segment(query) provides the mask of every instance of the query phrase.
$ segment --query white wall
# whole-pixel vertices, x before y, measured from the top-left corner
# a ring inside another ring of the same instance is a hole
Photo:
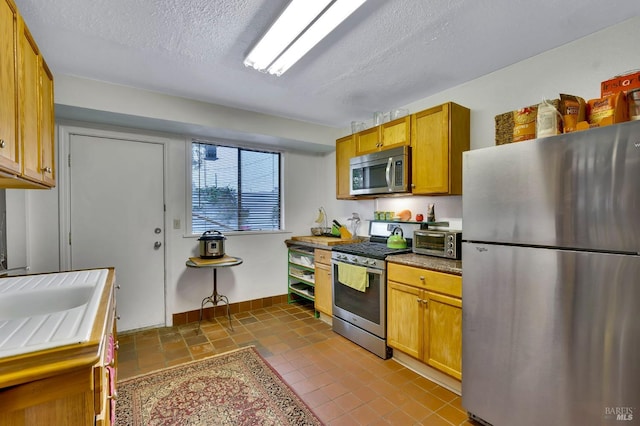
[[[26,191],[20,190],[9,189],[5,191],[6,201],[6,209],[7,253],[8,269],[29,267],[27,248],[27,214]]]
[[[410,111],[414,112],[449,101],[454,101],[471,109],[471,149],[494,145],[494,116],[503,112],[539,102],[543,97],[556,98],[560,92],[578,95],[587,99],[599,96],[600,82],[622,72],[640,67],[640,46],[630,34],[637,34],[640,26],[639,17],[454,88],[407,105]],[[244,265],[220,273],[220,290],[235,302],[286,293],[286,249],[283,241],[292,234],[307,234],[319,206],[324,206],[330,218],[344,221],[356,211],[365,219],[371,218],[373,210],[399,210],[406,208],[425,214],[427,203],[435,202],[437,219],[461,217],[461,197],[405,197],[360,201],[340,201],[335,199],[335,154],[331,153],[323,155],[297,152],[286,154],[285,173],[285,207],[287,234],[229,236],[225,251],[245,258]],[[334,129],[239,111],[161,95],[56,75],[56,103],[69,103],[75,107],[96,109],[172,121],[188,121],[202,127],[219,127],[229,123],[235,133],[265,134],[275,141],[279,138],[304,141],[314,144],[334,143],[335,139],[348,133],[348,129]],[[55,191],[23,191],[29,195],[20,197],[21,191],[16,191],[11,201],[18,210],[25,209],[26,224],[21,225],[19,216],[10,226],[29,229],[27,251],[33,271],[54,270],[58,262],[57,217],[58,206]],[[184,265],[186,258],[196,253],[197,239],[183,237],[184,229],[175,231],[167,226],[167,301],[169,314],[198,308],[202,297],[210,291],[210,271],[187,270]],[[185,205],[185,138],[168,135],[173,138],[168,151],[170,182],[167,200],[167,225],[178,217],[184,225]],[[361,225],[361,234],[366,234],[368,223]],[[14,249],[19,253],[21,249],[19,242],[14,242]]]
[[[248,111],[225,107],[149,91],[64,75],[55,75],[55,89],[56,117],[88,121],[97,120],[109,124],[117,124],[130,127],[148,128],[176,133],[203,136],[212,136],[232,140],[240,140],[274,146],[295,147],[299,150],[316,150],[322,152],[330,152],[340,131],[330,127]]]
[[[493,146],[495,142],[495,115],[541,102],[542,98],[555,99],[562,93],[580,96],[586,100],[600,97],[600,83],[614,76],[640,67],[640,44],[638,40],[640,24],[640,17],[635,17],[622,23],[563,46],[536,56],[464,84],[404,106],[412,113],[447,102],[452,101],[471,109],[471,149]],[[462,214],[461,197],[400,197],[380,199],[376,202],[366,201],[345,203],[333,199],[327,206],[327,211],[334,211],[336,215],[347,217],[351,211],[367,212],[370,219],[373,210],[397,211],[408,207],[414,213],[425,212],[427,203],[435,203],[437,220],[452,218],[460,219]],[[327,166],[335,164],[335,157],[331,155],[326,158]],[[343,129],[341,136],[349,134],[349,129]]]

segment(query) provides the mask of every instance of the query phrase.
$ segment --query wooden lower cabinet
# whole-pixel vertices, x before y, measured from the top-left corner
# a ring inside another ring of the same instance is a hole
[[[425,292],[423,302],[425,316],[424,321],[428,326],[428,331],[424,334],[425,342],[424,341],[426,363],[456,378],[461,380],[462,334],[462,303],[461,299],[435,293]]]
[[[387,306],[388,310],[387,321],[387,342],[389,346],[399,350],[418,359],[422,358],[423,348],[421,339],[424,335],[425,329],[422,312],[422,307],[419,301],[423,291],[418,288],[390,281],[387,285]]]
[[[431,284],[439,290],[452,287],[461,277],[390,263],[388,272],[387,297],[387,341],[388,345],[421,361],[459,380],[461,379],[462,317],[462,299],[456,294],[450,295],[428,289]],[[401,278],[403,282],[396,280]]]
[[[332,278],[331,255],[331,250],[315,249],[314,255],[315,267],[315,310],[323,313],[332,316]]]

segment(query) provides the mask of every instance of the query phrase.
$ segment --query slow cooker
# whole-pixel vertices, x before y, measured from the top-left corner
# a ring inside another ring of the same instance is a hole
[[[199,242],[199,256],[204,259],[222,258],[225,254],[224,247],[224,241],[226,238],[223,234],[218,231],[213,230],[209,230],[204,232],[198,240]]]

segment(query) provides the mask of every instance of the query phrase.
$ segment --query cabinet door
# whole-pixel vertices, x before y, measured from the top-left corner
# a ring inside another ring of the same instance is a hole
[[[409,286],[388,280],[387,289],[387,343],[388,345],[416,358],[419,358],[421,354],[422,338],[424,331],[424,323],[423,323],[421,290],[415,287]]]
[[[469,109],[454,103],[447,103],[412,115],[411,132],[412,160],[412,194],[443,194],[458,195],[462,194],[462,152],[469,150],[470,142],[470,113]]]
[[[332,317],[332,279],[331,266],[322,263],[316,262],[315,267],[315,297],[314,301],[316,310],[324,313]]]
[[[413,115],[412,132],[412,194],[443,194],[449,192],[449,136],[448,132],[449,114],[449,109],[447,104],[437,107],[431,108]]]
[[[410,115],[406,117],[403,117],[390,122],[385,123],[381,125],[381,138],[384,149],[401,146],[408,145],[410,144],[410,136],[411,120]]]
[[[38,182],[42,181],[39,124],[39,52],[37,46],[23,20],[19,18],[19,99],[20,137],[22,148],[21,152],[22,168],[22,176],[31,180]]]
[[[331,254],[332,254],[331,250],[318,249],[314,249],[314,261],[316,265],[319,263],[329,266],[331,265]]]
[[[425,312],[425,321],[427,325],[427,330],[425,334],[425,345],[424,362],[456,378],[461,380],[462,328],[462,303],[461,299],[430,292],[425,292],[426,307]]]
[[[19,153],[19,144],[17,114],[17,72],[15,50],[16,52],[17,16],[17,9],[12,0],[0,0],[0,121],[0,170],[16,174],[20,172]]]
[[[355,156],[355,135],[352,135],[336,140],[336,199],[348,199],[353,198],[350,194],[350,185],[351,181],[350,172],[350,167],[349,162],[351,158]]]
[[[54,131],[54,93],[53,76],[47,65],[43,59],[40,60],[40,102],[41,108],[40,123],[41,167],[43,183],[51,187],[55,187],[55,150],[54,146],[55,142]]]
[[[355,135],[356,145],[356,155],[362,155],[367,153],[376,152],[381,149],[381,140],[380,125],[372,128],[364,130],[360,132]]]

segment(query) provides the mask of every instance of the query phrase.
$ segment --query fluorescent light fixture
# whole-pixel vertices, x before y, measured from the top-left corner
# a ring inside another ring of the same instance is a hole
[[[265,71],[279,76],[287,70],[366,1],[367,0],[292,0],[285,10],[276,21],[265,35],[252,50],[244,61],[245,66],[252,67],[260,71]]]

